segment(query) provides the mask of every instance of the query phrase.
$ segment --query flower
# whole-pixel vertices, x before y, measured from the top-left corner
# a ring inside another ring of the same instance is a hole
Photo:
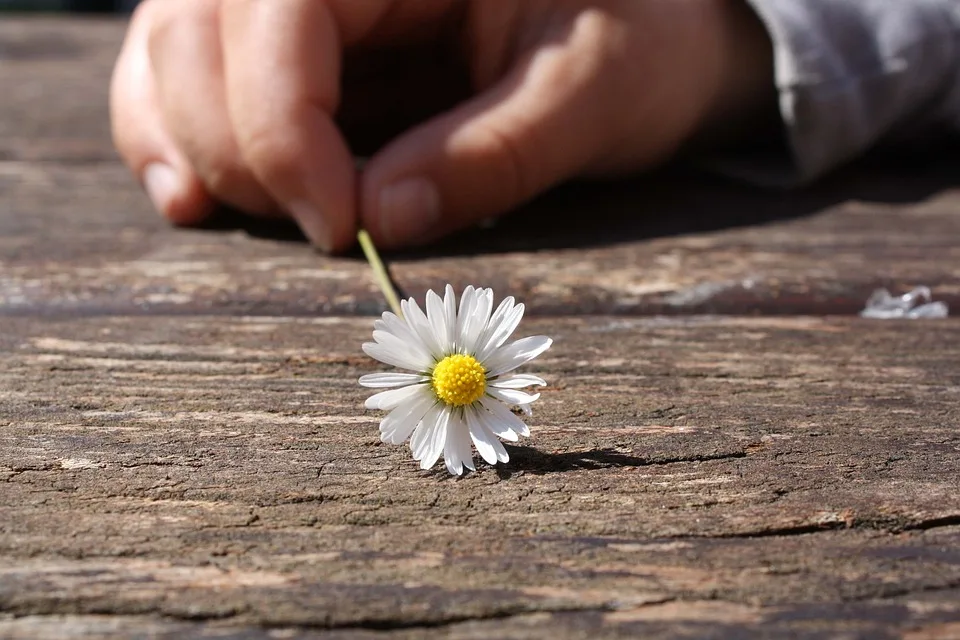
[[[449,473],[460,476],[465,468],[475,470],[470,441],[488,464],[506,463],[510,458],[499,438],[516,442],[519,436],[529,436],[529,428],[509,407],[518,406],[529,416],[529,407],[541,394],[530,394],[521,389],[547,384],[542,378],[527,374],[509,374],[550,348],[552,340],[545,336],[531,336],[505,344],[521,320],[525,307],[508,297],[493,311],[493,291],[469,286],[463,292],[458,310],[454,289],[447,284],[443,299],[431,289],[425,297],[426,314],[412,298],[401,302],[402,317],[388,311],[374,324],[373,341],[361,345],[367,356],[407,371],[363,375],[358,382],[365,387],[387,389],[366,399],[366,408],[391,411],[380,423],[381,441],[400,445],[409,438],[413,456],[424,470],[432,468],[442,454]]]

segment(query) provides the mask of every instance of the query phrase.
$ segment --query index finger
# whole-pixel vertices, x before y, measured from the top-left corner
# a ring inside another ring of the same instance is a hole
[[[265,190],[290,213],[313,243],[327,251],[341,250],[352,245],[356,226],[356,172],[351,154],[333,119],[340,98],[341,42],[335,21],[325,2],[318,0],[223,0],[220,19],[226,90],[230,117],[242,156]]]

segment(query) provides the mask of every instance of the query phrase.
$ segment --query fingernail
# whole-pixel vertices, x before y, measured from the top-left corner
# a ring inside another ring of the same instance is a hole
[[[381,232],[393,243],[399,244],[419,240],[432,229],[439,221],[441,213],[441,206],[439,192],[432,182],[421,178],[412,178],[403,180],[383,188],[380,194],[379,205],[379,219]]]
[[[171,166],[157,161],[146,166],[143,173],[143,183],[149,197],[157,210],[164,214],[168,214],[173,202],[181,188],[179,176]]]
[[[330,229],[321,212],[308,202],[304,201],[297,201],[287,205],[287,209],[304,233],[312,243],[326,253],[330,253],[332,249],[332,237]]]

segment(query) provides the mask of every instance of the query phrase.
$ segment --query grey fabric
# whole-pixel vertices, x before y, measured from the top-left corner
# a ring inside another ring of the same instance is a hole
[[[779,106],[790,149],[790,157],[772,158],[726,157],[720,166],[724,171],[755,181],[787,186],[807,182],[879,143],[902,144],[960,129],[960,0],[746,0],[765,24],[774,46],[775,80],[779,96]]]

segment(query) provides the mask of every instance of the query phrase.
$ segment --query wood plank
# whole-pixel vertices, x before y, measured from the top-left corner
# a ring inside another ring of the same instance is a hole
[[[392,272],[405,293],[422,298],[424,291],[451,282],[458,288],[473,283],[516,295],[537,315],[722,313],[727,314],[855,314],[878,285],[901,292],[918,285],[930,285],[936,298],[956,307],[960,301],[960,249],[953,239],[960,235],[960,191],[948,189],[925,201],[897,206],[850,202],[801,218],[707,232],[649,237],[642,228],[631,230],[632,218],[622,215],[599,218],[624,239],[619,243],[592,242],[587,231],[598,219],[593,213],[578,226],[548,225],[538,211],[520,212],[496,228],[453,239],[427,252],[393,256]],[[358,256],[324,258],[295,237],[290,228],[257,224],[206,230],[172,229],[159,220],[124,169],[112,163],[77,166],[19,163],[0,167],[0,314],[256,314],[265,315],[370,314],[384,307],[365,262]],[[678,217],[689,211],[681,199],[674,207],[647,206],[612,187],[621,207],[634,202],[639,209]],[[603,199],[590,189],[578,199],[552,208],[553,215],[568,217]],[[549,249],[551,227],[559,234],[582,234],[582,245]],[[691,182],[680,180],[661,194],[666,200],[690,190]],[[744,207],[727,185],[727,197],[716,191],[718,202]],[[557,192],[535,206],[545,207],[563,194]],[[711,193],[711,182],[700,182],[698,193]],[[531,250],[535,238],[548,248]]]
[[[0,83],[3,93],[0,103],[0,161],[13,162],[58,160],[72,163],[111,160],[117,158],[111,146],[107,107],[108,85],[112,66],[120,47],[125,26],[123,19],[89,19],[4,15],[0,23]]]
[[[773,633],[843,632],[853,637],[956,622],[960,580],[960,528],[957,329],[953,322],[894,323],[806,318],[547,319],[526,323],[524,332],[549,332],[558,342],[536,368],[552,383],[531,423],[534,437],[510,449],[512,462],[458,479],[417,470],[406,449],[378,443],[375,414],[364,411],[356,377],[377,367],[357,350],[370,328],[370,319],[147,317],[52,320],[6,318],[0,358],[0,472],[6,481],[0,494],[0,608],[42,631],[60,616],[77,616],[78,629],[103,614],[140,616],[210,635],[221,625],[409,631],[414,637],[425,630],[447,637],[532,637],[549,627],[565,638],[582,635],[696,637],[711,628],[731,637],[760,622]],[[18,619],[10,629],[31,629]]]

